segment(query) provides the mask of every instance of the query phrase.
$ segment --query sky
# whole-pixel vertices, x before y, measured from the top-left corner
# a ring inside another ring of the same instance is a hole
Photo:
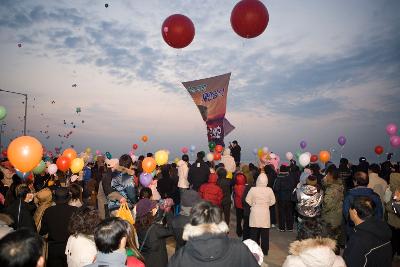
[[[395,159],[400,161],[400,150],[391,148],[384,127],[389,123],[400,125],[400,1],[394,0],[262,1],[269,10],[270,20],[265,33],[253,39],[244,39],[234,33],[230,24],[230,14],[237,1],[229,0],[137,0],[133,1],[65,0],[52,1],[38,0],[2,0],[0,7],[0,89],[28,93],[28,135],[35,136],[49,149],[59,146],[65,148],[72,144],[78,152],[90,147],[94,150],[109,151],[115,157],[128,152],[134,143],[140,145],[137,154],[166,148],[171,152],[170,159],[179,156],[181,147],[193,145],[199,150],[207,150],[206,127],[196,107],[181,82],[205,78],[231,72],[226,116],[236,128],[224,141],[239,140],[245,162],[254,160],[253,149],[266,146],[283,158],[287,151],[297,152],[301,139],[309,144],[305,150],[315,154],[322,150],[331,150],[334,162],[342,155],[354,161],[362,155],[373,161],[379,160],[374,153],[374,146],[381,145],[388,151],[395,152]],[[196,31],[195,39],[187,48],[177,50],[168,46],[161,37],[161,25],[168,16],[178,13],[184,14],[193,21]],[[0,105],[7,107],[8,115],[3,125],[2,144],[7,145],[11,139],[20,135],[23,128],[24,100],[21,96],[0,92]],[[346,136],[347,142],[341,150],[336,140],[340,135]],[[145,144],[140,141],[142,135],[148,135],[149,141]],[[57,137],[73,131],[68,139]],[[79,115],[75,112],[77,107],[81,108]]]

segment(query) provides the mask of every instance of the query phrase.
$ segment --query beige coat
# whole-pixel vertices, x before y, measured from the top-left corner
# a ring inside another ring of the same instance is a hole
[[[396,214],[395,214],[391,205],[391,202],[387,202],[389,203],[386,203],[386,209],[388,217],[388,223],[389,225],[398,229],[400,229],[400,217]],[[392,198],[395,191],[400,188],[400,173],[392,173],[390,176],[390,189],[392,193],[391,199]]]
[[[250,219],[249,217],[250,224],[249,222],[250,227],[261,228],[270,228],[270,218],[269,207],[275,204],[276,200],[273,192],[271,188],[267,187],[268,182],[268,178],[265,173],[261,173],[258,178],[256,183],[256,187],[252,187],[247,195],[245,201],[251,206]]]
[[[368,188],[371,188],[376,193],[380,196],[382,202],[384,201],[384,197],[386,189],[387,189],[388,185],[386,181],[380,177],[379,177],[377,173],[370,173],[369,176],[369,181]]]

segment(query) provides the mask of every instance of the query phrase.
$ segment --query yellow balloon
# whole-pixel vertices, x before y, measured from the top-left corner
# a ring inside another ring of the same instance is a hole
[[[264,153],[263,154],[263,149],[261,148],[259,149],[258,150],[258,157],[261,158],[262,157]]]
[[[89,154],[91,153],[91,148],[89,147],[88,146],[85,150],[86,153]]]
[[[70,168],[72,173],[78,173],[83,169],[84,165],[84,160],[81,158],[75,158],[71,163],[71,164]]]
[[[175,165],[176,164],[178,163],[180,159],[177,157],[176,157],[174,161]]]
[[[164,165],[164,164],[168,163],[168,155],[167,151],[163,150],[160,150],[155,153],[155,160],[158,166]]]

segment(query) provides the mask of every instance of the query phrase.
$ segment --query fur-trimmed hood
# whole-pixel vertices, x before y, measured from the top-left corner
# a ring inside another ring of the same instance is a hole
[[[290,244],[289,251],[290,254],[298,256],[299,255],[304,251],[308,249],[317,247],[321,246],[331,248],[329,249],[334,250],[336,246],[336,241],[332,239],[326,238],[317,238],[315,239],[307,239],[300,241],[294,241],[294,242]]]
[[[134,170],[126,168],[127,167],[123,167],[118,165],[115,167],[115,171],[125,174],[131,175],[132,177],[135,173]]]
[[[211,224],[203,224],[195,226],[190,224],[186,224],[183,232],[182,239],[186,241],[190,238],[197,237],[201,236],[205,234],[212,234],[216,235],[221,234],[225,234],[229,232],[229,228],[225,221],[223,221],[218,224],[213,223]]]

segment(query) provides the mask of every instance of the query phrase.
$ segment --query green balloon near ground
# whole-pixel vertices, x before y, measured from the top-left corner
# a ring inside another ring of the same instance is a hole
[[[4,106],[0,106],[0,120],[3,120],[7,115],[7,111],[5,107]]]
[[[40,162],[32,171],[34,174],[40,174],[45,170],[46,166],[45,162],[42,159]]]
[[[209,147],[212,151],[216,146],[216,143],[212,141],[210,142],[209,143]]]

